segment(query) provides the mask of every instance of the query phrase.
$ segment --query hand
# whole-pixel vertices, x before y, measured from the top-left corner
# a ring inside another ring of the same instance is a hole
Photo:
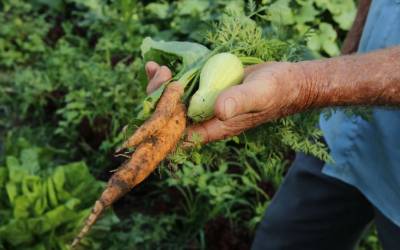
[[[244,131],[260,124],[292,114],[305,108],[309,102],[306,88],[303,87],[307,84],[300,84],[306,82],[302,69],[294,63],[266,63],[247,67],[245,70],[245,77],[242,84],[231,87],[221,93],[218,97],[215,106],[215,117],[207,121],[189,127],[187,131],[189,141],[194,133],[199,134],[204,143],[222,139],[239,134]],[[149,81],[147,88],[148,93],[157,89],[161,84],[170,79],[172,75],[170,70],[166,66],[161,66],[154,62],[147,62],[146,69]]]

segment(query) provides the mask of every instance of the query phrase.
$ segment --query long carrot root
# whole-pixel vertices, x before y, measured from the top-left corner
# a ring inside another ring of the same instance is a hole
[[[157,104],[155,111],[151,117],[141,126],[137,129],[135,133],[126,141],[123,144],[116,152],[121,152],[124,148],[133,147],[138,145],[146,138],[155,133],[159,130],[163,128],[174,113],[177,105],[180,103],[181,96],[183,95],[183,87],[178,83],[170,83],[164,91],[160,99]]]
[[[152,173],[161,161],[175,148],[184,132],[186,125],[186,113],[185,106],[180,101],[180,96],[184,93],[173,84],[169,91],[170,84],[161,98],[151,121],[139,131],[135,133],[138,139],[134,139],[138,146],[132,156],[110,179],[100,198],[96,202],[82,230],[74,240],[71,246],[73,248],[78,245],[80,241],[89,231],[92,226],[97,220],[104,210],[142,181],[151,173]],[[168,98],[175,98],[167,104]],[[127,145],[133,145],[128,140]],[[165,124],[160,127],[160,123]],[[180,94],[179,98],[175,96]],[[164,104],[160,103],[162,100]],[[175,109],[171,111],[172,107]]]

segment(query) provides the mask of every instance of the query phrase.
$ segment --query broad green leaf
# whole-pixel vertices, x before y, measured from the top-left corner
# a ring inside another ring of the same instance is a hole
[[[324,40],[322,45],[322,49],[323,47],[324,51],[326,51],[328,55],[332,56],[339,55],[340,51],[340,50],[338,46],[335,41],[329,40]]]
[[[320,8],[329,10],[329,11],[332,15],[334,20],[339,24],[340,28],[344,30],[348,30],[351,26],[354,20],[356,13],[356,9],[354,1],[328,0],[315,0],[316,5]]]
[[[64,168],[63,167],[60,167],[56,168],[51,178],[54,184],[56,192],[59,193],[65,192],[64,191],[64,185],[66,180]]]
[[[330,56],[334,56],[339,54],[340,52],[338,45],[336,43],[337,34],[335,30],[333,28],[331,24],[327,23],[322,23],[319,25],[319,29],[314,32],[309,38],[307,42],[307,46],[311,49],[315,51],[318,51],[322,49],[324,51]]]
[[[33,241],[33,231],[29,230],[29,229],[25,220],[16,219],[12,219],[9,223],[0,227],[0,239],[3,239],[12,246],[17,247],[14,249],[18,249],[17,246],[23,244],[29,245],[29,243]]]
[[[184,66],[188,66],[194,63],[209,53],[209,49],[202,45],[197,43],[190,42],[168,41],[169,42],[161,41],[154,41],[151,37],[146,37],[143,41],[141,47],[142,55],[145,61],[153,60],[158,61],[162,59],[162,54],[173,57],[177,57],[181,59]]]
[[[103,4],[101,0],[69,0],[72,2],[76,2],[74,3],[79,4],[88,8],[90,11],[89,13],[95,17],[97,19],[103,19],[105,18],[103,10],[104,5]]]
[[[324,9],[328,8],[329,4],[330,4],[331,0],[313,0],[317,6]]]
[[[144,8],[152,14],[156,15],[158,18],[163,19],[167,18],[168,16],[169,8],[170,8],[168,3],[151,3],[149,4]]]
[[[79,206],[91,206],[93,202],[98,195],[101,191],[103,187],[102,183],[98,181],[91,175],[87,166],[84,162],[77,162],[62,166],[65,172],[65,184],[64,189],[68,190],[69,195],[73,197],[80,197],[80,202]]]
[[[8,182],[6,185],[6,191],[8,196],[8,200],[9,200],[11,204],[14,204],[15,198],[17,197],[18,193],[18,188],[16,183],[12,182]]]
[[[26,196],[17,196],[14,202],[14,214],[13,214],[16,219],[25,219],[29,217],[32,204]]]
[[[27,176],[23,179],[22,184],[22,194],[32,203],[37,199],[43,194],[42,179],[38,176]]]
[[[311,30],[311,29],[310,25],[308,25],[303,23],[299,23],[295,25],[295,29],[300,33],[298,34],[305,34]]]
[[[321,44],[319,36],[317,34],[313,34],[313,35],[309,37],[307,41],[307,45],[311,50],[315,51],[319,51],[321,48]]]
[[[72,163],[61,166],[60,167],[64,168],[64,171],[66,183],[68,189],[72,190],[76,189],[77,186],[81,184],[85,181],[92,180],[91,176],[87,167],[85,163],[83,162],[75,162],[77,163]]]
[[[268,19],[273,23],[280,25],[286,25],[293,24],[294,22],[294,16],[292,8],[290,8],[289,4],[291,0],[278,0],[272,4],[268,7]]]
[[[227,2],[226,8],[227,12],[239,13],[243,13],[246,2],[245,2],[241,0],[231,0]]]
[[[333,19],[338,23],[340,28],[344,30],[349,30],[351,27],[354,21],[356,15],[356,11],[355,7],[353,8],[348,9],[350,10],[345,10],[342,12],[338,14],[333,16]],[[354,3],[351,1],[347,1],[352,3]]]
[[[80,204],[80,200],[75,198],[71,198],[73,199],[68,200],[65,204],[66,207],[72,210],[76,209],[79,204]]]
[[[68,203],[67,204],[61,205],[51,210],[44,215],[43,218],[42,229],[41,227],[40,233],[44,233],[49,231],[69,221],[73,220],[76,216],[76,213],[70,208],[74,208],[76,206],[71,206],[67,205]],[[75,203],[76,204],[77,203],[73,200],[70,201]]]
[[[39,216],[43,214],[48,208],[47,196],[43,195],[37,199],[35,203],[33,211],[35,216]]]
[[[52,208],[58,206],[56,205],[60,205],[59,204],[55,187],[55,185],[53,182],[52,178],[48,178],[45,183],[46,183],[45,186],[47,191],[47,195],[50,207]]]
[[[178,3],[178,13],[181,15],[197,15],[203,13],[208,7],[210,2],[207,0],[183,0]]]
[[[335,41],[336,43],[337,34],[335,30],[333,28],[331,24],[326,23],[322,23],[319,25],[320,35],[322,46],[327,53],[331,56],[337,55],[339,52],[337,45],[336,46],[337,48],[335,49],[333,44],[336,44]]]
[[[8,170],[9,174],[9,178],[11,182],[21,182],[23,178],[27,173],[27,170],[21,167],[19,160],[16,157],[12,156],[8,156],[6,159],[6,163]]]
[[[0,250],[4,239],[7,244],[18,246],[12,249],[22,249],[40,249],[44,247],[50,249],[65,249],[66,244],[73,239],[75,231],[83,224],[78,224],[87,214],[102,188],[102,183],[96,180],[90,173],[86,165],[82,162],[71,163],[44,171],[32,166],[39,166],[42,160],[54,162],[53,155],[47,148],[36,148],[29,145],[13,152],[21,157],[19,159],[13,156],[6,157],[6,167],[0,167],[0,179],[4,186],[4,192],[0,192],[0,196],[6,202],[0,202],[1,206],[9,206],[0,208]],[[110,223],[116,222],[108,220],[102,224],[102,229],[110,230]],[[32,241],[37,238],[42,242]],[[8,179],[9,171],[12,178]],[[28,172],[35,172],[35,174],[28,174]],[[92,230],[97,230],[95,226]]]
[[[319,13],[315,8],[312,3],[309,3],[302,6],[299,11],[294,17],[295,21],[296,21],[296,25],[303,24],[307,22],[311,22],[315,20],[315,18]]]

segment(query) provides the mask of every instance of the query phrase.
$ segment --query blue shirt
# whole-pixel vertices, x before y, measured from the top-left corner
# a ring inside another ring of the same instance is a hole
[[[323,173],[341,180],[355,187],[362,192],[367,199],[387,217],[400,227],[400,111],[381,108],[373,108],[371,120],[367,121],[357,116],[350,117],[341,111],[337,111],[327,120],[321,116],[320,121],[320,126],[331,152],[334,163],[324,165]],[[374,0],[371,5],[360,43],[359,53],[362,53],[393,46],[400,44],[400,0]]]

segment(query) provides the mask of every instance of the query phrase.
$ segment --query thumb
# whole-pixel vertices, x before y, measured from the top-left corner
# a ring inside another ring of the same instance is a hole
[[[268,81],[254,80],[250,82],[244,82],[243,84],[231,87],[221,93],[218,97],[215,106],[215,114],[217,118],[223,121],[227,120],[238,115],[247,113],[260,111],[264,108],[268,98],[268,94],[273,92],[269,86]]]

